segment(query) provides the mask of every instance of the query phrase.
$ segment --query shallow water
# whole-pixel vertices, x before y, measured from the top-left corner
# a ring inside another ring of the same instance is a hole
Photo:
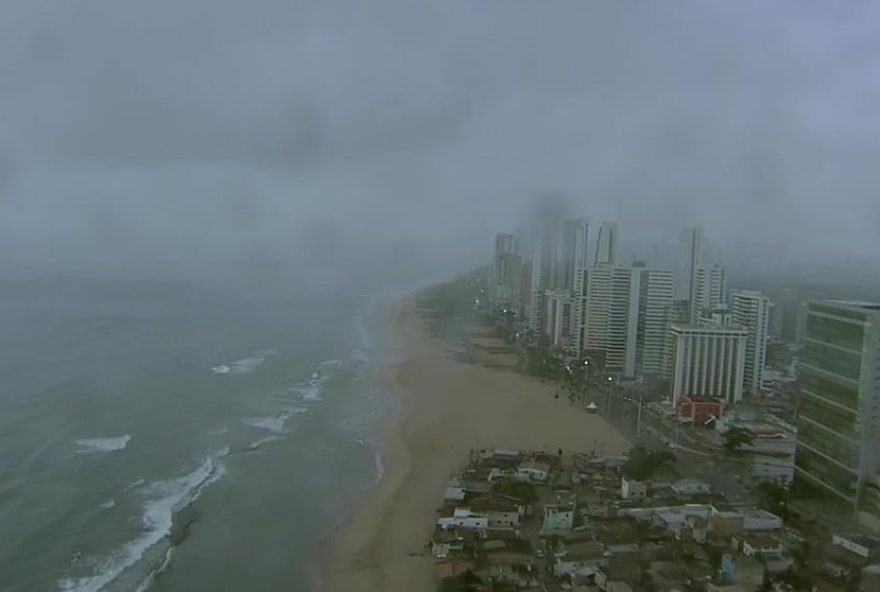
[[[372,379],[383,330],[372,322],[376,298],[354,297],[346,303],[287,287],[256,290],[173,282],[110,282],[77,279],[51,280],[5,278],[0,291],[0,488],[0,573],[4,590],[187,590],[308,589],[322,539],[345,515],[362,490],[375,481],[382,462],[371,434],[376,419],[388,411],[389,401]]]

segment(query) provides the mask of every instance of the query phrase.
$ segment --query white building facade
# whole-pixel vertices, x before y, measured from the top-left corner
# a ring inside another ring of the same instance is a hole
[[[766,353],[769,331],[771,304],[769,299],[760,292],[751,290],[743,290],[732,294],[731,319],[733,324],[746,328],[748,332],[746,344],[746,358],[744,372],[744,389],[754,394],[760,393],[763,388],[763,375],[766,362]]]
[[[676,405],[681,395],[710,396],[724,400],[728,404],[740,401],[743,393],[743,377],[745,362],[745,345],[747,330],[737,327],[713,326],[701,326],[674,324],[670,327],[673,338],[673,357],[672,398]]]

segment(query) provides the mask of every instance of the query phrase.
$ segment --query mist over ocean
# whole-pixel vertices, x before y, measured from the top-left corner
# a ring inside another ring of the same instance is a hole
[[[307,589],[316,579],[321,542],[381,471],[381,461],[371,433],[377,419],[389,411],[390,401],[372,381],[379,351],[390,351],[393,339],[374,323],[383,297],[347,290],[316,290],[296,281],[252,277],[213,282],[189,280],[104,280],[79,276],[21,277],[13,274],[3,276],[0,294],[0,576],[3,590],[232,590]]]

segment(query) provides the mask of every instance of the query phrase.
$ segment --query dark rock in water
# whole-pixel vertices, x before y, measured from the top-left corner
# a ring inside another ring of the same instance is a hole
[[[169,540],[172,547],[176,547],[186,540],[189,535],[190,529],[200,517],[199,513],[192,505],[188,505],[177,513],[174,516],[173,524],[169,536]]]

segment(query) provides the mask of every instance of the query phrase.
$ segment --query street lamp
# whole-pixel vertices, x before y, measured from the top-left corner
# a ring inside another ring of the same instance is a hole
[[[586,403],[588,393],[589,383],[589,360],[585,358],[584,363],[584,400]]]
[[[607,381],[608,379],[608,389],[606,407],[606,416],[610,417],[611,393],[613,378],[612,376],[608,376]]]

